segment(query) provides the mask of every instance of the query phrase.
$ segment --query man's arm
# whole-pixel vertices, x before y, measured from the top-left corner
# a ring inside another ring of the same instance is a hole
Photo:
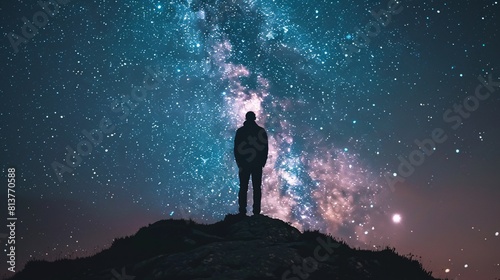
[[[240,164],[240,160],[241,156],[238,152],[238,146],[241,142],[240,137],[241,139],[241,133],[238,129],[236,132],[236,134],[234,140],[234,157],[236,162],[239,168]]]
[[[263,162],[262,167],[264,167],[267,161],[268,155],[268,137],[266,132],[265,129],[262,129],[263,133],[262,141],[264,145],[264,148],[262,152],[263,154]]]

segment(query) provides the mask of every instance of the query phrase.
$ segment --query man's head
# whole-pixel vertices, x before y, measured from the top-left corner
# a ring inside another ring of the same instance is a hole
[[[256,116],[254,112],[250,111],[246,113],[245,117],[247,121],[254,121],[256,120]]]

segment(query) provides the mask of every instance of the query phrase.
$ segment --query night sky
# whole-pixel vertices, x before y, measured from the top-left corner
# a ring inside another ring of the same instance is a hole
[[[142,227],[161,219],[183,218],[205,223],[220,221],[227,213],[237,213],[238,170],[233,157],[233,136],[250,109],[269,134],[270,155],[264,171],[262,213],[291,223],[300,230],[317,229],[344,240],[351,246],[376,249],[391,246],[402,254],[416,254],[434,276],[453,279],[500,279],[500,153],[499,149],[500,63],[499,1],[353,1],[187,0],[62,1],[57,6],[23,0],[1,2],[0,160],[2,169],[1,224],[7,224],[7,167],[16,168],[16,271],[28,260],[88,256],[108,247],[114,238],[132,234]],[[0,275],[6,273],[5,252],[1,254]],[[7,228],[2,226],[0,241],[4,247]]]

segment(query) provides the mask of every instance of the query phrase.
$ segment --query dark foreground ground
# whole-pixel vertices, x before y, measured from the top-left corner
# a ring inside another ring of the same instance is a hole
[[[53,262],[41,261],[30,261],[23,270],[16,274],[11,280],[37,279],[86,280],[160,280],[193,279],[215,280],[234,279],[259,280],[276,279],[290,280],[321,279],[362,280],[366,279],[389,280],[415,280],[434,279],[429,272],[425,271],[417,260],[399,255],[392,249],[373,251],[352,249],[345,244],[318,232],[301,232],[283,221],[265,216],[240,217],[233,215],[227,215],[224,220],[214,224],[205,225],[183,220],[162,220],[141,229],[133,236],[117,239],[110,248],[90,257],[71,260],[64,259]]]

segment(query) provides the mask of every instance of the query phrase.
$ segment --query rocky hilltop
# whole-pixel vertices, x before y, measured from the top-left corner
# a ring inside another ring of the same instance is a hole
[[[434,279],[429,272],[425,271],[417,260],[399,255],[392,249],[374,251],[353,249],[329,236],[315,231],[307,231],[303,233],[283,221],[262,215],[248,217],[235,215],[227,215],[224,220],[213,224],[206,225],[184,220],[162,220],[141,229],[133,236],[116,239],[110,248],[90,257],[71,260],[64,259],[53,262],[41,261],[30,261],[24,269],[10,279],[15,280],[29,279],[94,280],[155,280],[198,279],[213,280],[236,279],[256,280],[277,279],[289,280],[320,279],[362,280],[364,279],[393,280]]]

